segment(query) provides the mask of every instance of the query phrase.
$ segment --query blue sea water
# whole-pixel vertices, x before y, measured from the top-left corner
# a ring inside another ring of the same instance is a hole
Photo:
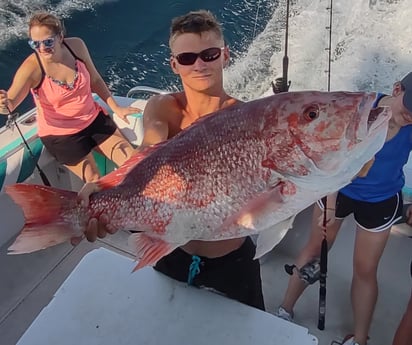
[[[7,89],[17,68],[31,51],[27,43],[26,31],[28,18],[37,9],[49,10],[63,18],[67,32],[66,36],[79,36],[86,42],[96,67],[113,93],[124,96],[130,88],[137,85],[148,85],[159,88],[172,90],[181,88],[178,79],[171,71],[168,60],[169,56],[168,40],[170,23],[172,18],[192,10],[203,9],[211,10],[223,24],[224,32],[227,42],[231,48],[233,61],[246,52],[247,48],[254,39],[265,27],[277,4],[277,0],[211,0],[207,1],[189,0],[159,0],[155,2],[138,0],[107,0],[93,1],[75,0],[33,1],[26,0],[15,2],[0,0],[0,88]],[[33,105],[30,96],[18,109],[22,113]]]
[[[143,0],[0,0],[0,88],[7,89],[17,68],[31,51],[27,43],[27,20],[36,9],[49,10],[64,19],[68,36],[79,36],[86,42],[97,68],[113,93],[123,96],[133,86],[146,85],[169,90],[181,89],[179,79],[172,73],[168,60],[170,52],[168,46],[169,27],[172,18],[190,11],[202,8],[211,10],[223,24],[224,33],[231,52],[231,64],[225,71],[225,87],[229,93],[243,100],[250,100],[272,92],[269,83],[282,74],[282,61],[284,53],[286,2],[290,3],[288,56],[289,60],[289,78],[292,82],[291,90],[301,90],[310,89],[325,90],[330,77],[331,90],[371,90],[390,93],[393,83],[411,70],[412,44],[412,32],[409,23],[412,12],[411,0],[333,0],[333,22],[331,35],[327,29],[330,25],[329,0],[159,0],[155,1]],[[34,105],[29,97],[17,110],[23,112]],[[328,70],[329,61],[328,44],[331,37],[331,69]]]

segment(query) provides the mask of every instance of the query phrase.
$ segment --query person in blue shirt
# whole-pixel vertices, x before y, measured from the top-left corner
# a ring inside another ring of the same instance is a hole
[[[402,214],[403,203],[401,190],[405,182],[403,167],[407,162],[412,146],[412,71],[400,81],[394,83],[392,95],[378,94],[376,106],[389,106],[392,112],[385,144],[375,156],[373,163],[365,177],[356,178],[348,185],[335,194],[327,197],[327,237],[329,250],[330,249],[343,222],[346,217],[353,213],[356,223],[356,230],[351,297],[354,322],[354,333],[346,337],[343,345],[366,345],[369,330],[378,295],[377,272],[378,265],[389,236],[392,225],[401,218]],[[324,234],[324,228],[322,223],[324,208],[323,202],[319,200],[313,211],[312,229],[309,240],[294,263],[299,268],[319,256],[322,241]],[[275,314],[280,317],[291,321],[293,317],[293,308],[307,285],[299,277],[294,269],[282,302]]]

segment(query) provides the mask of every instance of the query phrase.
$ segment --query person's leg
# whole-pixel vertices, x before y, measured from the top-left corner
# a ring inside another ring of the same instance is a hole
[[[300,268],[314,258],[319,257],[320,255],[321,243],[323,239],[323,228],[319,226],[319,220],[324,212],[315,203],[313,211],[311,232],[310,237],[308,242],[299,255],[295,262],[296,266]],[[307,286],[299,277],[295,269],[293,275],[290,277],[287,289],[282,302],[280,306],[288,312],[288,313],[293,314],[293,310],[294,306],[306,287]],[[342,219],[336,219],[334,223],[327,227],[327,237],[329,249],[331,248],[341,225],[343,221]]]
[[[406,310],[396,331],[393,341],[392,345],[411,345],[412,343],[412,291],[411,294],[408,305]]]
[[[84,135],[90,139],[93,143],[93,149],[98,152],[101,153],[111,160],[119,167],[129,158],[130,158],[134,151],[133,147],[120,131],[116,124],[110,116],[108,116],[101,112],[96,118],[93,123],[84,130]]]
[[[396,331],[393,341],[392,345],[408,345],[412,344],[412,290],[411,293],[407,308]],[[412,278],[412,260],[410,266],[410,274]]]
[[[390,232],[390,228],[379,232],[374,232],[368,231],[357,226],[357,231],[355,241],[353,269],[353,275],[351,289],[351,296],[354,320],[355,327],[354,332],[354,341],[361,345],[366,345],[369,330],[378,295],[377,274],[378,264],[388,239]]]
[[[79,177],[85,182],[92,182],[98,180],[100,177],[99,171],[92,153],[88,153],[79,163],[72,165],[65,165],[70,171]]]
[[[79,177],[85,182],[89,182],[96,181],[100,176],[96,163],[91,151],[95,143],[87,134],[88,128],[86,128],[78,133],[67,135],[50,136],[42,137],[41,139],[44,145],[51,155],[60,163],[64,165],[73,173]]]
[[[118,128],[116,131],[104,141],[97,146],[105,156],[114,162],[117,166],[121,166],[128,158],[130,158],[134,151],[134,149],[132,146],[122,134]]]
[[[394,196],[382,201],[373,203],[361,201],[356,202],[354,216],[357,223],[357,230],[355,239],[355,243],[353,265],[353,273],[351,289],[351,296],[354,321],[354,342],[360,345],[365,345],[366,343],[371,322],[378,295],[377,274],[378,265],[389,236],[391,227],[402,216],[402,194],[399,192]]]

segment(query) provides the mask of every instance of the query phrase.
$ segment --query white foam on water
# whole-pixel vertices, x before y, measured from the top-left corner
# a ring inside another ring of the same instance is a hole
[[[8,44],[14,40],[26,37],[27,33],[27,26],[29,18],[35,11],[46,10],[54,14],[63,19],[69,16],[74,12],[94,9],[97,5],[108,2],[119,1],[117,0],[62,0],[58,1],[42,0],[0,0],[0,49],[2,50],[7,49]]]
[[[357,90],[390,92],[394,82],[412,70],[412,27],[409,23],[412,16],[412,0],[334,0],[333,5],[332,28],[332,52],[330,90],[342,90],[353,91]],[[325,49],[329,42],[329,32],[326,28],[329,24],[329,0],[290,0],[290,6],[288,54],[289,58],[289,78],[292,82],[290,90],[303,90],[308,89],[327,90],[328,53]],[[257,36],[244,55],[228,68],[225,75],[225,85],[230,92],[240,98],[246,100],[255,98],[271,92],[270,82],[282,74],[282,61],[284,54],[285,16],[286,1],[281,1],[263,32]]]

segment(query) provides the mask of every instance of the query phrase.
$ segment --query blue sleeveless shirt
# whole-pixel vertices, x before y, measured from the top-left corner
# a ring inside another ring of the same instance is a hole
[[[385,143],[381,150],[375,156],[375,160],[366,177],[357,177],[348,185],[342,188],[340,192],[349,197],[356,200],[371,202],[378,202],[390,198],[400,191],[404,185],[405,181],[403,170],[403,166],[407,163],[412,146],[412,125],[408,125],[401,128],[395,136]],[[376,107],[382,97],[386,95],[378,94],[377,100],[373,106]]]

